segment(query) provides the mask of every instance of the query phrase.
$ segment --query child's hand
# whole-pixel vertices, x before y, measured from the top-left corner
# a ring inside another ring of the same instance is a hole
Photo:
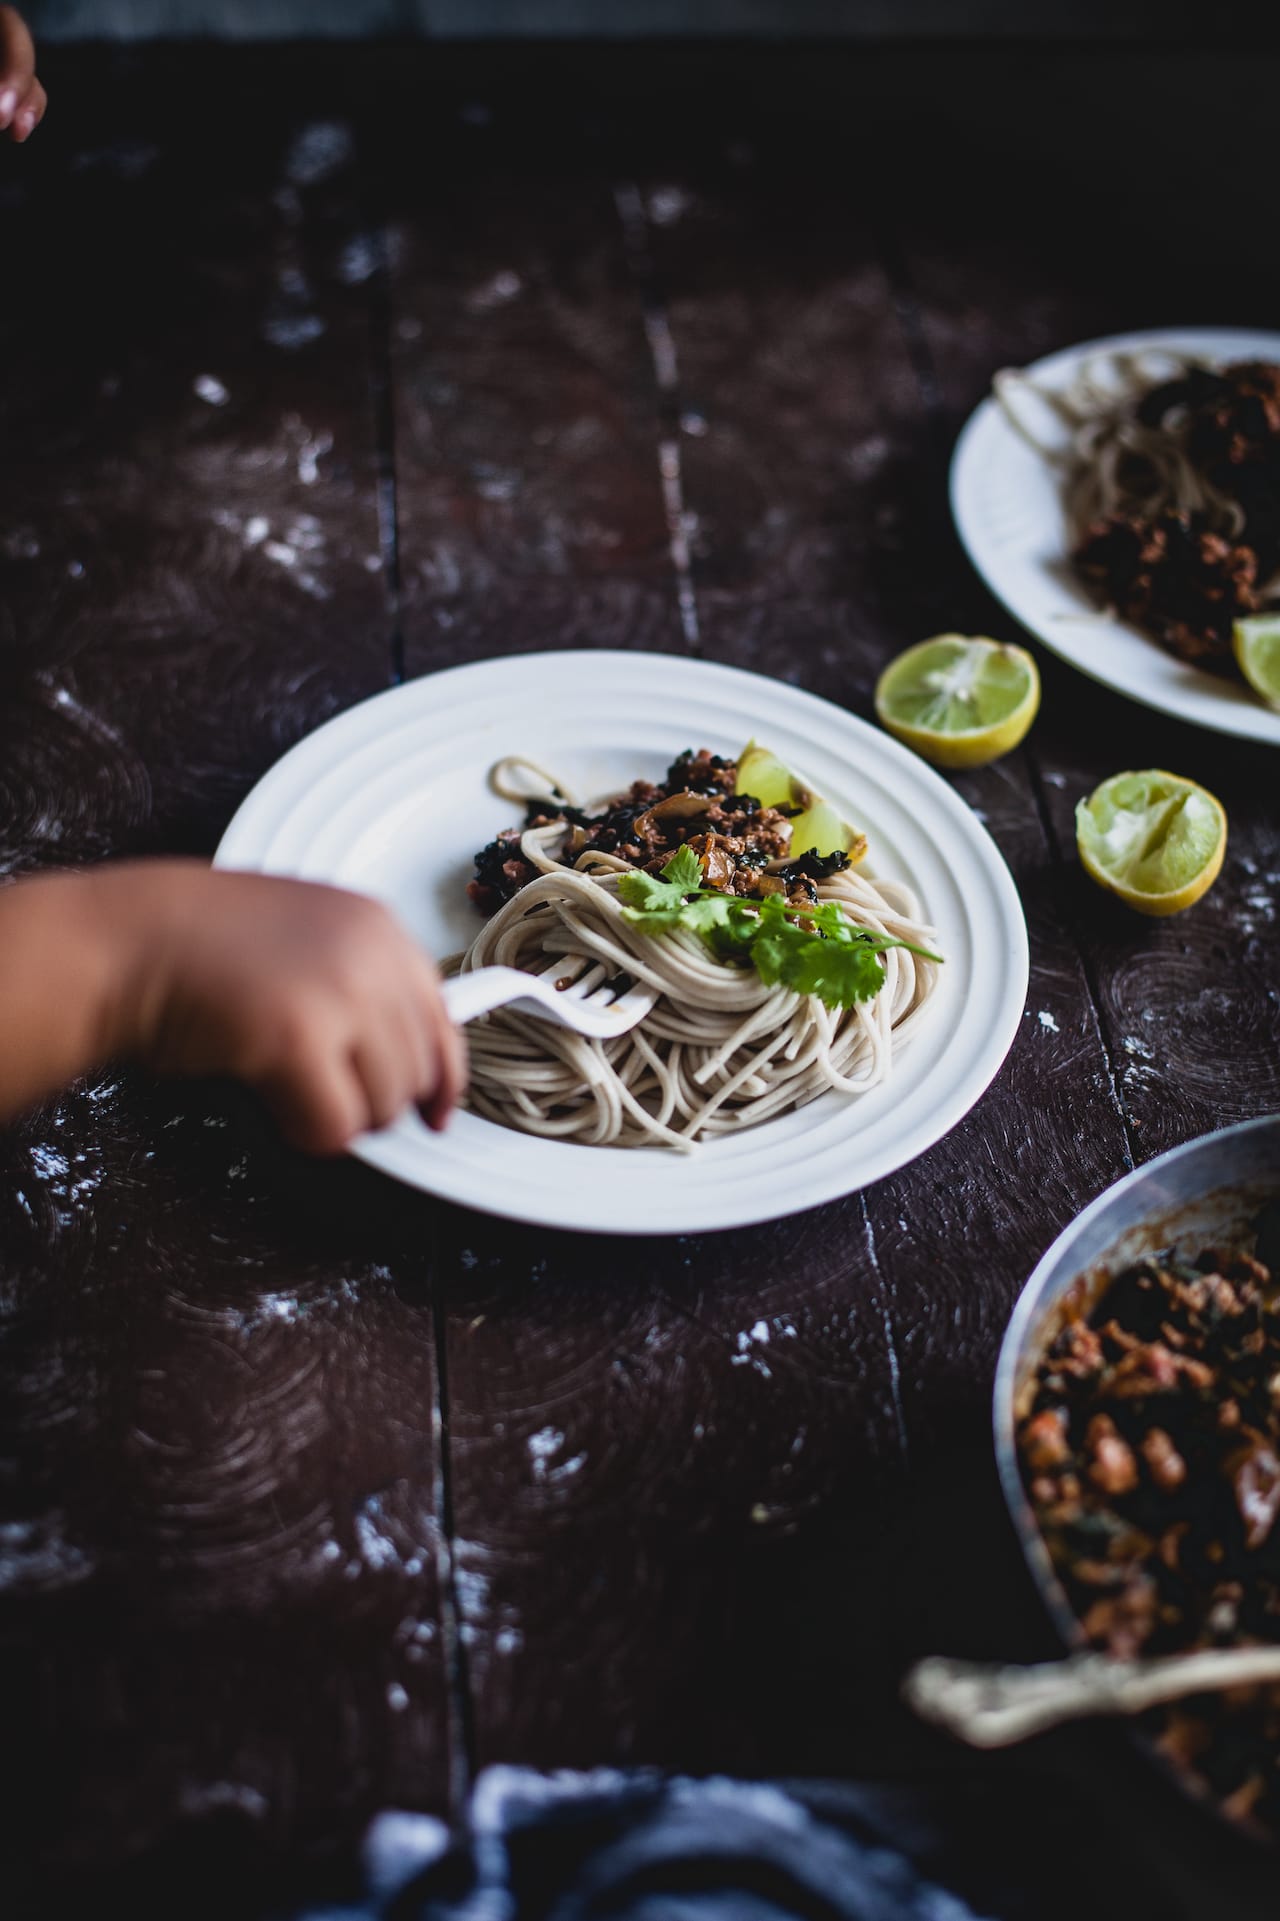
[[[236,1076],[260,1091],[293,1143],[314,1153],[338,1153],[359,1131],[384,1126],[414,1102],[432,1127],[441,1129],[466,1084],[465,1046],[444,1010],[431,963],[386,910],[362,897],[320,885],[212,870],[194,861],[158,860],[105,866],[85,873],[34,878],[0,889],[0,1120],[108,1059],[129,1056],[162,1073]]]
[[[433,967],[387,910],[363,897],[319,885],[246,874],[217,873],[185,862],[132,866],[133,910],[151,931],[141,946],[123,1001],[127,1051],[159,1073],[234,1075],[260,1090],[293,1144],[315,1153],[336,1154],[361,1131],[383,1127],[415,1101],[432,1128],[442,1128],[465,1085],[465,1049],[442,1004]]]
[[[35,73],[35,49],[27,26],[13,7],[4,4],[0,9],[0,132],[8,131],[9,138],[19,144],[25,141],[43,117],[47,106],[47,96]]]

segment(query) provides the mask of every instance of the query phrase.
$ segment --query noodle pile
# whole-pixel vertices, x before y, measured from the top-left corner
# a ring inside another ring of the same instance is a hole
[[[1188,452],[1189,421],[1176,410],[1156,425],[1141,420],[1138,407],[1145,395],[1205,364],[1167,349],[1090,355],[1063,389],[1039,383],[1020,370],[1006,369],[996,374],[992,387],[999,406],[1018,435],[1063,472],[1063,499],[1073,547],[1079,543],[1094,522],[1115,515],[1146,521],[1167,512],[1202,516],[1211,531],[1235,539],[1244,531],[1245,513],[1240,501],[1213,485]],[[1020,403],[1029,394],[1049,409],[1069,430],[1065,446],[1048,446],[1025,420]]]
[[[1095,353],[1082,359],[1066,386],[1057,389],[1021,372],[1003,371],[994,379],[995,398],[1011,427],[1059,473],[1072,565],[1096,601],[1185,662],[1228,675],[1238,672],[1238,623],[1280,608],[1280,363],[1247,359],[1215,367],[1177,352],[1149,348]],[[1059,423],[1049,445],[1027,418],[1030,405]]]
[[[601,1042],[506,1008],[470,1024],[470,1108],[487,1119],[532,1134],[584,1144],[626,1147],[658,1144],[681,1150],[777,1117],[828,1092],[860,1095],[888,1078],[894,1055],[915,1029],[936,983],[938,966],[899,947],[884,950],[885,984],[872,1000],[837,1009],[716,958],[695,932],[683,929],[651,935],[628,923],[615,889],[630,863],[590,848],[573,868],[559,863],[551,853],[566,831],[560,822],[526,831],[519,852],[539,874],[494,914],[450,971],[463,972],[496,963],[538,973],[555,957],[599,969],[599,979],[647,983],[659,992],[654,1008],[630,1031]],[[907,889],[847,869],[818,885],[819,898],[843,903],[856,924],[928,947],[935,939]]]

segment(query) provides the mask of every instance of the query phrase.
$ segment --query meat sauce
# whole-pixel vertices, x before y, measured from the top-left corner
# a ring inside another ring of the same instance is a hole
[[[1208,1249],[1194,1261],[1146,1260],[1115,1278],[1092,1313],[1065,1325],[1038,1364],[1032,1399],[1017,1431],[1022,1474],[1056,1571],[1091,1643],[1115,1656],[1158,1655],[1209,1647],[1280,1642],[1280,1304],[1267,1267],[1247,1255]],[[1169,1759],[1199,1776],[1232,1816],[1280,1830],[1280,1687],[1256,1687],[1179,1703],[1144,1718]]]
[[[1137,418],[1152,428],[1180,421],[1189,458],[1215,489],[1237,502],[1244,525],[1230,538],[1210,528],[1203,514],[1168,511],[1148,520],[1114,513],[1095,522],[1087,530],[1073,557],[1078,571],[1104,602],[1181,658],[1206,667],[1230,669],[1233,623],[1270,602],[1272,578],[1280,567],[1280,365],[1244,361],[1215,372],[1200,367],[1152,389],[1137,406]]]
[[[848,856],[841,852],[821,856],[811,849],[792,852],[792,818],[800,809],[764,807],[753,796],[735,794],[737,764],[704,750],[686,750],[673,762],[661,784],[638,781],[594,815],[569,805],[549,812],[543,803],[530,803],[523,826],[504,831],[475,855],[475,874],[466,891],[482,913],[492,914],[537,875],[537,870],[521,856],[520,837],[531,829],[564,822],[566,843],[557,857],[571,864],[589,849],[612,855],[636,867],[656,873],[686,844],[699,858],[705,885],[753,899],[780,892],[796,906],[817,901],[817,882],[849,866]]]

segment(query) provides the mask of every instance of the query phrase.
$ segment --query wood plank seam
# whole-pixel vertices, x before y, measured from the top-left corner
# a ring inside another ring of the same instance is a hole
[[[1088,994],[1089,1010],[1106,1071],[1108,1086],[1122,1127],[1128,1168],[1136,1167],[1139,1158],[1132,1118],[1124,1093],[1111,1026],[1106,1017],[1100,985],[1091,956],[1077,937],[1069,917],[1063,917],[1078,953]],[[1023,750],[1038,814],[1055,874],[1061,879],[1066,871],[1065,855],[1053,822],[1039,762],[1028,741]]]
[[[864,1190],[859,1196],[868,1260],[876,1283],[886,1344],[890,1389],[896,1434],[904,1470],[910,1469],[910,1452],[909,1435],[901,1389],[901,1369],[890,1287],[879,1258],[874,1228]]]
[[[405,678],[405,651],[402,617],[402,585],[391,341],[390,246],[386,214],[373,183],[377,171],[368,164],[366,142],[356,140],[357,191],[376,264],[367,279],[370,383],[377,468],[376,493],[379,539],[388,616],[389,667],[391,685],[401,685]]]
[[[883,265],[893,291],[894,314],[917,385],[926,417],[939,488],[945,488],[950,436],[938,375],[906,259],[890,231],[880,223],[876,229]],[[1090,1017],[1101,1053],[1109,1092],[1122,1128],[1129,1168],[1137,1163],[1132,1121],[1121,1090],[1113,1041],[1103,1010],[1099,984],[1087,953],[1068,917],[1064,917],[1069,936],[1078,956],[1088,995]],[[1064,876],[1066,864],[1045,794],[1042,771],[1030,738],[1021,750],[1028,773],[1042,838],[1058,878]]]
[[[400,686],[405,680],[399,491],[396,444],[389,222],[360,128],[356,148],[358,192],[377,265],[366,281],[368,300],[370,396],[377,462],[376,499],[387,621],[389,683]],[[435,1360],[435,1390],[432,1417],[434,1452],[432,1503],[439,1540],[437,1579],[445,1676],[447,1796],[450,1818],[461,1820],[475,1773],[474,1715],[458,1588],[453,1513],[447,1329],[439,1291],[433,1284],[431,1312]],[[427,1277],[432,1284],[439,1275],[438,1236],[433,1219],[428,1248]]]
[[[614,198],[620,221],[627,261],[640,299],[645,336],[649,346],[652,372],[657,389],[661,434],[658,447],[658,466],[682,631],[690,654],[697,656],[703,652],[685,505],[681,445],[679,364],[673,335],[649,240],[649,225],[643,195],[634,180],[616,184]]]
[[[395,402],[392,339],[391,246],[387,211],[377,185],[379,172],[370,159],[365,126],[353,115],[356,126],[355,163],[357,196],[361,206],[363,228],[373,252],[375,266],[366,278],[370,397],[376,464],[376,506],[386,612],[389,684],[402,685],[405,679],[399,485],[395,428]],[[453,1522],[451,1432],[445,1316],[437,1287],[432,1286],[431,1320],[435,1352],[432,1505],[439,1545],[437,1560],[439,1623],[444,1663],[446,1788],[450,1818],[461,1820],[475,1772],[472,1698],[459,1598]],[[439,1276],[438,1235],[433,1226],[429,1239],[427,1271],[430,1284]]]
[[[445,1661],[446,1699],[449,1722],[447,1740],[448,1811],[455,1822],[461,1821],[476,1771],[475,1703],[463,1627],[463,1611],[458,1588],[458,1556],[455,1537],[447,1316],[439,1290],[433,1289],[432,1320],[436,1359],[436,1399],[432,1417],[435,1431],[433,1503],[441,1546],[439,1576],[441,1627]],[[438,1230],[430,1233],[430,1273],[440,1273]]]

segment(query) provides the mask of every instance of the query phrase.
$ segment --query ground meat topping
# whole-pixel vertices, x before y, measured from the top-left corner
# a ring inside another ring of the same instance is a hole
[[[1048,1408],[1028,1422],[1023,1430],[1022,1441],[1024,1459],[1032,1470],[1041,1471],[1064,1465],[1070,1460],[1071,1456],[1067,1440],[1067,1412],[1061,1408]]]
[[[1139,1477],[1133,1450],[1117,1433],[1114,1422],[1107,1415],[1096,1415],[1091,1422],[1086,1438],[1086,1449],[1089,1457],[1088,1478],[1099,1488],[1111,1495],[1126,1494],[1137,1486]]]
[[[520,857],[521,830],[508,830],[498,836],[474,857],[475,874],[467,887],[468,896],[483,913],[490,914],[535,876],[536,870]]]
[[[567,846],[557,857],[575,860],[589,848],[657,873],[684,844],[698,854],[706,884],[749,898],[781,893],[794,905],[812,904],[819,898],[816,883],[849,866],[848,855],[838,852],[823,857],[809,851],[790,861],[793,809],[762,806],[754,796],[735,794],[737,764],[704,750],[683,752],[672,764],[662,784],[638,781],[594,815],[570,806],[549,814],[544,803],[531,803],[523,828],[506,830],[475,855],[475,874],[466,891],[482,913],[491,914],[536,876],[536,869],[520,855],[521,834],[562,820],[567,830]]]
[[[1054,1565],[1090,1641],[1115,1655],[1170,1653],[1203,1646],[1280,1642],[1280,1303],[1267,1268],[1253,1257],[1210,1247],[1193,1264],[1170,1258],[1141,1262],[1112,1280],[1091,1314],[1066,1323],[1044,1352],[1017,1433],[1026,1485]],[[1198,1772],[1227,1807],[1280,1831],[1280,1688],[1257,1688],[1170,1706],[1144,1718],[1166,1753]]]
[[[1275,605],[1280,594],[1280,364],[1246,360],[1217,369],[1197,366],[1148,390],[1133,407],[1134,421],[1171,442],[1193,478],[1181,481],[1173,504],[1159,513],[1114,512],[1094,521],[1079,538],[1072,556],[1077,571],[1104,604],[1179,657],[1214,671],[1231,672],[1232,626],[1236,620]],[[1128,498],[1142,498],[1145,455],[1139,443],[1120,451],[1114,498],[1125,499],[1127,480],[1137,483]],[[1197,503],[1198,511],[1178,511],[1178,502]]]
[[[1186,1465],[1169,1434],[1159,1427],[1152,1427],[1141,1444],[1142,1454],[1155,1485],[1163,1491],[1170,1491],[1180,1486],[1186,1478]]]
[[[1189,426],[1188,446],[1191,455],[1209,471],[1280,461],[1280,365],[1261,362],[1242,362],[1226,367],[1216,374],[1202,374],[1195,393],[1187,395]]]
[[[685,750],[668,769],[664,785],[668,793],[685,790],[709,796],[720,794],[732,795],[737,775],[737,762],[713,755],[704,749],[695,753],[691,750]]]
[[[1096,588],[1107,605],[1148,632],[1180,658],[1203,664],[1231,659],[1233,622],[1257,608],[1258,556],[1251,546],[1233,543],[1209,530],[1201,516],[1166,512],[1149,522],[1116,514],[1091,524],[1073,556],[1081,576]]]
[[[1244,1448],[1228,1462],[1228,1472],[1235,1492],[1236,1502],[1246,1528],[1245,1545],[1251,1550],[1261,1547],[1271,1531],[1280,1508],[1280,1462],[1266,1438],[1250,1429]]]

